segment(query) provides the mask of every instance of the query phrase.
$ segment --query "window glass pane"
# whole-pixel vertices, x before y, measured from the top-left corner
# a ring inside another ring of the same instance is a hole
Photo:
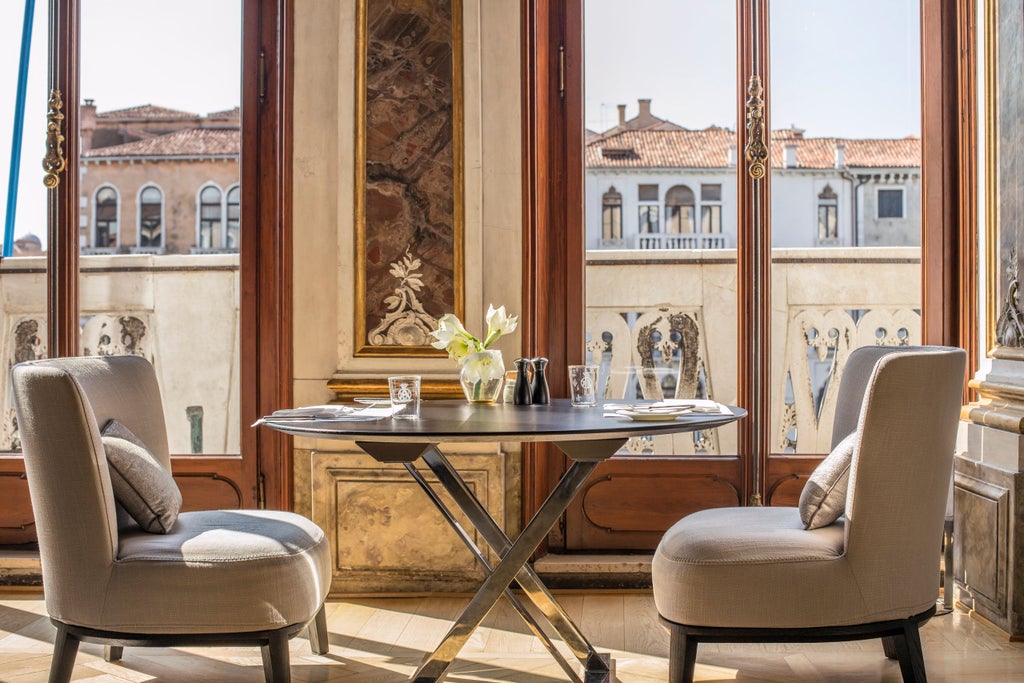
[[[903,218],[903,189],[891,190],[878,189],[878,218]]]
[[[658,201],[659,198],[658,193],[658,185],[652,184],[643,184],[638,186],[638,199],[641,201]]]
[[[803,0],[774,0],[770,3],[771,59],[771,150],[772,290],[773,304],[770,392],[771,399],[770,446],[772,452],[829,453],[838,380],[851,350],[863,345],[920,343],[920,149],[920,49],[918,0],[866,0],[856,3],[814,3],[813,12]],[[852,60],[834,46],[853,43],[869,46]],[[906,188],[906,213],[903,217],[903,192],[896,185]]]
[[[720,234],[722,230],[721,219],[721,213],[722,207],[719,205],[702,206],[702,225],[701,229],[704,234]]]
[[[722,188],[721,184],[701,184],[701,200],[709,202],[718,202],[722,200]]]
[[[119,204],[116,192],[111,187],[104,187],[97,191],[94,214],[94,220],[95,226],[93,246],[100,248],[115,249],[118,245]]]
[[[711,398],[730,404],[736,401],[735,179],[736,175],[736,3],[702,0],[642,1],[628,8],[616,0],[584,0],[585,117],[588,135],[585,153],[586,209],[586,324],[588,360],[600,366],[603,396],[622,399]],[[704,433],[631,440],[626,449],[629,454],[666,458],[736,454],[736,428],[732,426]],[[603,194],[612,185],[623,195],[622,244],[635,252],[624,261],[600,240],[604,227]],[[678,496],[664,505],[673,511],[692,503]],[[709,261],[705,249],[723,250]]]
[[[0,304],[0,350],[5,374],[14,363],[47,357],[49,353],[47,342],[47,191],[42,182],[43,133],[46,129],[49,3],[36,1],[32,21],[20,144],[12,150],[17,117],[16,106],[25,2],[0,2],[0,224],[6,228],[7,220],[12,220],[10,258],[0,259],[0,286],[3,292]],[[0,545],[34,541],[35,531],[24,482],[17,477],[0,477]],[[13,400],[6,375],[0,386],[0,452],[20,452],[20,441]],[[13,171],[17,178],[14,194],[8,195],[13,156],[15,160]],[[0,242],[7,241],[1,231]]]
[[[106,213],[90,211],[82,226],[81,299],[83,352],[87,354],[137,354],[156,362],[172,454],[230,454],[239,452],[238,291],[239,257],[224,246],[229,242],[235,251],[241,237],[239,180],[241,0],[182,0],[140,3],[136,0],[81,0],[81,93],[81,182],[83,205],[91,204],[101,186],[117,188],[120,231],[113,221],[107,231],[119,238],[105,247],[90,236],[103,234]],[[234,201],[224,195],[234,187]]]
[[[655,233],[659,232],[659,207],[655,206],[645,206],[643,205],[639,207],[639,231],[642,233]]]
[[[228,191],[227,196],[227,211],[226,248],[231,251],[237,251],[239,246],[240,208],[240,190],[237,185]]]

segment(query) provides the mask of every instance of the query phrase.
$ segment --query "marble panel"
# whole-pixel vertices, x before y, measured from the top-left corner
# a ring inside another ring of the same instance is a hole
[[[312,518],[330,535],[334,562],[332,591],[345,593],[474,590],[483,576],[473,556],[431,503],[403,466],[379,463],[360,452],[313,450],[312,455]],[[447,454],[474,493],[500,524],[504,524],[506,504],[505,456],[492,454]],[[464,528],[471,530],[472,526],[460,512],[457,517]],[[425,468],[419,468],[428,482],[437,483]],[[485,546],[476,533],[470,532],[478,546]],[[445,492],[441,499],[453,504]]]
[[[955,579],[977,600],[987,602],[994,610],[1003,611],[1006,605],[1006,568],[1000,560],[1005,559],[1007,544],[1007,516],[1010,492],[1005,488],[988,483],[961,472],[956,475],[954,493],[954,507],[956,511],[955,527],[961,540],[954,551]]]
[[[993,467],[968,454],[956,456],[954,482],[954,558],[955,598],[961,603],[1014,638],[1024,636],[1024,557],[1019,550],[1024,530],[1024,473]]]
[[[362,296],[358,347],[429,347],[429,332],[442,314],[453,311],[462,316],[461,279],[462,155],[460,100],[461,96],[461,3],[457,0],[425,0],[413,2],[364,1],[365,31],[360,65],[365,91],[356,94],[364,103],[365,119],[358,123],[364,157],[361,161],[363,222],[358,261],[362,281],[357,289]]]

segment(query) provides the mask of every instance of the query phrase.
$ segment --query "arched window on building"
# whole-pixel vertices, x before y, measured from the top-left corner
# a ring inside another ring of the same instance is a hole
[[[240,242],[240,187],[236,185],[228,189],[226,197],[226,240],[225,247],[231,250],[238,250]]]
[[[669,189],[665,196],[666,216],[666,232],[672,234],[691,234],[695,232],[695,196],[693,191],[685,185],[677,185]]]
[[[605,240],[622,240],[622,197],[621,193],[617,192],[614,186],[611,186],[607,192],[603,194],[602,203],[602,238]]]
[[[119,199],[117,191],[114,187],[106,185],[99,188],[96,192],[94,200],[92,246],[98,248],[114,248],[118,247],[119,207]]]
[[[838,244],[838,196],[828,183],[822,191],[818,196],[818,230],[817,239],[819,244]]]
[[[143,248],[163,248],[163,193],[158,187],[151,185],[142,189],[139,196],[139,238],[138,247]]]
[[[199,191],[198,232],[197,246],[202,249],[220,249],[223,245],[223,218],[222,195],[220,188],[215,185],[206,185]]]

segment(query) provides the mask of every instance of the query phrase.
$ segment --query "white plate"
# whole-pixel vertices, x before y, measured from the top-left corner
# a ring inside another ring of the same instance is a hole
[[[355,403],[376,407],[387,407],[391,406],[391,402],[389,398],[373,397],[356,397],[352,399]]]
[[[661,422],[668,421],[673,421],[679,416],[693,411],[689,408],[677,409],[654,408],[652,409],[626,409],[616,411],[616,414],[624,416],[636,421],[657,421]]]

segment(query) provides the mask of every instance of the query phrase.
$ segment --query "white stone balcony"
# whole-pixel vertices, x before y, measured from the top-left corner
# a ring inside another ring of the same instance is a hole
[[[648,233],[636,235],[633,240],[635,249],[646,250],[689,249],[722,249],[731,247],[730,238],[723,234],[677,233]]]
[[[238,254],[83,256],[81,293],[83,353],[138,353],[155,362],[163,390],[172,452],[191,453],[192,426],[188,409],[202,405],[205,449],[209,452],[238,451],[237,386]],[[594,250],[587,253],[587,352],[590,360],[602,366],[603,390],[606,397],[709,397],[729,404],[737,401],[737,344],[762,342],[737,339],[736,253],[733,249],[649,250],[640,261],[635,250]],[[827,453],[835,395],[845,359],[853,348],[867,344],[915,344],[920,342],[920,257],[918,248],[821,248],[773,251],[771,342],[772,447],[775,452]],[[45,256],[3,259],[0,270],[4,327],[0,331],[0,347],[8,364],[45,355]],[[644,441],[628,445],[634,453],[735,454],[735,428],[693,436],[661,437],[675,442]],[[17,444],[12,405],[5,387],[0,388],[0,451]]]
[[[640,262],[635,250],[587,252],[587,360],[600,365],[605,398],[710,398],[733,405],[737,400],[737,344],[762,344],[761,340],[737,340],[736,250],[649,251]],[[851,349],[867,344],[920,344],[920,251],[916,248],[773,249],[770,334],[771,447],[773,452],[824,453],[829,451],[836,392],[845,361]],[[736,429],[732,427],[705,434],[662,437],[626,444],[630,452],[647,454],[728,454],[736,452]]]
[[[237,453],[239,449],[238,371],[239,255],[82,255],[80,287],[82,350],[85,355],[130,353],[145,356],[155,364],[162,391],[171,453],[184,454],[195,452],[193,442],[198,428],[202,451],[210,453]],[[47,356],[45,256],[2,259],[0,263],[0,304],[3,308],[0,347],[6,368],[18,362]],[[0,385],[0,452],[15,449],[19,444],[12,400],[5,382]],[[196,425],[197,406],[202,408],[202,425]]]

